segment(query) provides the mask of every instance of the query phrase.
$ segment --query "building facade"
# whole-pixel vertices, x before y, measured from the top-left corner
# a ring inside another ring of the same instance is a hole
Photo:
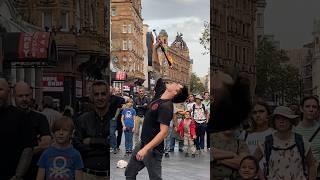
[[[15,0],[14,4],[16,8],[21,15],[23,19],[36,26],[40,27],[42,31],[46,31],[54,33],[58,51],[58,62],[55,67],[47,68],[42,68],[43,72],[39,74],[43,81],[42,88],[44,95],[50,95],[60,101],[61,106],[68,105],[75,105],[76,97],[86,96],[89,94],[92,81],[94,79],[108,79],[109,58],[110,54],[109,43],[109,25],[110,20],[109,11],[110,5],[103,0],[74,1],[64,0],[42,0],[38,1],[34,0],[27,1],[21,0]]]
[[[320,69],[320,19],[316,19],[314,20],[313,29],[313,38],[314,44],[313,48],[312,67],[312,89],[313,95],[315,95],[320,96],[320,77],[319,73]]]
[[[214,0],[212,4],[210,26],[211,32],[211,48],[210,46],[211,55],[210,62],[211,72],[217,70],[221,70],[234,76],[240,73],[250,78],[252,94],[254,91],[256,82],[255,73],[256,75],[255,60],[256,27],[255,23],[256,15],[256,0],[247,0],[243,1],[233,0]]]
[[[116,60],[116,65],[119,71],[125,71],[127,74],[127,81],[133,83],[137,83],[141,85],[146,79],[144,72],[145,71],[144,62],[144,56],[143,33],[143,20],[141,14],[141,0],[137,0],[133,1],[129,0],[112,0],[111,7],[111,58]]]

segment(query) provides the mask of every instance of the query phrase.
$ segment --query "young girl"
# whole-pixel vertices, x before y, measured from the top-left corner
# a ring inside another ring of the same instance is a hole
[[[247,156],[243,158],[240,163],[239,173],[241,177],[241,180],[255,180],[257,175],[258,175],[259,169],[259,163],[255,157],[253,156]]]
[[[37,180],[56,180],[60,179],[77,180],[82,180],[82,170],[84,166],[80,153],[75,149],[73,147],[70,143],[71,138],[74,131],[74,126],[73,122],[70,118],[63,116],[63,117],[55,121],[52,126],[52,135],[54,139],[54,143],[46,150],[42,154],[39,160],[38,165],[39,167],[37,176]]]
[[[136,112],[134,108],[133,107],[133,101],[130,97],[125,107],[122,112],[122,114],[121,121],[123,126],[123,130],[125,134],[125,142],[126,154],[128,154],[132,153],[133,143],[133,137],[134,127],[136,116]]]
[[[196,137],[195,127],[195,123],[193,119],[192,120],[190,111],[186,111],[185,114],[185,119],[180,122],[178,127],[178,131],[181,137],[183,137],[184,141],[184,149],[185,155],[186,157],[190,156],[188,154],[191,150],[192,156],[192,157],[196,157],[195,156],[196,149],[194,145],[194,140]]]

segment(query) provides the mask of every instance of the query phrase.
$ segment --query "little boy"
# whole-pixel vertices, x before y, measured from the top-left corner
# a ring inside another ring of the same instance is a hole
[[[82,170],[84,166],[80,153],[75,149],[73,147],[70,143],[72,135],[74,131],[74,126],[73,121],[69,118],[64,116],[54,122],[51,129],[52,131],[52,135],[54,139],[54,143],[46,150],[42,154],[39,160],[38,165],[39,167],[37,176],[37,180],[59,180],[63,179],[74,180],[82,180]]]
[[[123,109],[122,114],[121,121],[123,126],[123,130],[125,134],[125,142],[126,154],[128,154],[132,153],[133,143],[133,137],[134,127],[136,116],[136,112],[134,108],[133,107],[133,100],[130,98],[129,98],[125,108]]]

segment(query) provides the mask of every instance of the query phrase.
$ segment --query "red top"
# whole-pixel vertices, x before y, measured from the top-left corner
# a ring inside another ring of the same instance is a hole
[[[195,123],[193,119],[191,119],[191,122],[189,127],[190,129],[190,135],[192,139],[196,134],[195,129]],[[179,123],[178,130],[178,131],[181,137],[184,137],[184,120],[183,120]]]

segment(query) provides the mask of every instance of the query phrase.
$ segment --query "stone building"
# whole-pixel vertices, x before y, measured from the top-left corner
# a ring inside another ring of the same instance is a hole
[[[169,41],[167,32],[165,30],[161,30],[159,33],[158,38],[163,42],[163,46],[166,52],[168,58],[170,58],[174,61],[171,68],[164,66],[169,66],[165,64],[167,60],[163,52],[162,52],[159,47],[156,52],[153,52],[153,67],[154,71],[161,75],[163,78],[164,76],[167,78],[176,81],[180,82],[185,85],[189,87],[190,75],[190,68],[191,62],[189,54],[189,49],[186,43],[183,39],[183,34],[178,32],[174,40],[169,47],[168,43]],[[160,62],[162,62],[162,65],[160,65]]]
[[[141,13],[141,0],[137,0],[133,1],[129,0],[112,0],[111,3],[111,58],[116,60],[116,65],[119,71],[125,71],[127,74],[127,81],[131,83],[130,85],[137,83],[140,85],[146,80],[144,74],[144,56],[143,33],[143,21]]]
[[[55,67],[47,68],[43,68],[43,73],[38,73],[42,78],[43,84],[42,89],[44,95],[50,95],[60,101],[61,106],[68,105],[74,105],[77,97],[86,96],[90,90],[90,85],[93,79],[108,79],[108,70],[110,57],[109,48],[109,40],[110,36],[109,25],[110,20],[109,11],[110,5],[103,0],[89,0],[83,1],[77,0],[73,1],[67,0],[31,0],[27,1],[21,0],[14,0],[14,4],[17,10],[21,15],[23,19],[36,26],[40,27],[42,31],[46,31],[54,33],[58,51],[58,62]]]
[[[256,79],[255,76],[256,72],[255,63],[255,59],[256,27],[255,23],[256,13],[256,0],[244,0],[246,1],[232,0],[227,1],[223,0],[216,0],[212,2],[210,27],[211,31],[211,45],[210,49],[211,53],[210,63],[211,71],[220,70],[224,71],[234,76],[239,73],[246,75],[250,80],[252,93],[254,93]]]

